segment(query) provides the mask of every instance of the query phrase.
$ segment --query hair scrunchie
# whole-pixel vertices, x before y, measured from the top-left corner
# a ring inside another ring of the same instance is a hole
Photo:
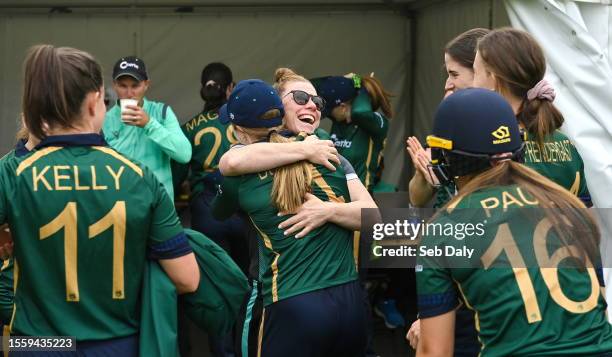
[[[552,102],[555,99],[556,95],[555,91],[551,84],[545,79],[540,80],[534,87],[527,92],[527,100],[531,101],[537,98],[540,99],[547,100]]]

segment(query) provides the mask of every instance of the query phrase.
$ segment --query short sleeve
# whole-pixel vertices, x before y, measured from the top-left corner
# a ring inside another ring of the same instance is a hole
[[[421,241],[418,247],[419,254],[417,260],[416,274],[417,286],[417,294],[419,317],[424,318],[438,316],[455,309],[460,303],[458,297],[457,287],[452,278],[451,271],[443,261],[444,256],[430,256],[423,254],[425,249],[432,249],[439,248],[444,250],[444,243],[445,237],[435,236],[424,236]]]
[[[153,198],[151,224],[149,235],[149,259],[170,259],[179,257],[190,253],[192,250],[178,218],[174,205],[163,185],[147,170],[146,172],[153,187]]]
[[[152,225],[149,239],[153,242],[162,242],[171,238],[184,231],[178,218],[174,205],[167,192],[161,183],[157,182],[154,193],[155,197],[152,213]]]
[[[458,296],[456,288],[452,280],[449,269],[431,267],[427,264],[417,266],[417,290],[419,317],[421,318],[434,317],[455,309],[459,304]]]

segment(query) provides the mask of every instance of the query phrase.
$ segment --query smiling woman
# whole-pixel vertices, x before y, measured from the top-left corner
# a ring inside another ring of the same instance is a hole
[[[444,53],[445,69],[448,75],[444,88],[445,98],[458,90],[473,86],[474,74],[473,66],[475,59],[478,40],[488,34],[490,30],[483,28],[474,28],[458,35],[445,46]],[[415,206],[422,207],[426,205],[436,193],[434,207],[440,207],[450,200],[455,192],[455,187],[446,187],[442,189],[438,189],[439,184],[428,169],[431,159],[429,149],[425,150],[416,137],[410,137],[407,141],[407,150],[413,162],[415,172],[409,184],[409,194],[411,203]]]
[[[333,170],[301,160],[272,170],[225,178],[213,205],[213,213],[216,218],[225,218],[239,208],[246,213],[258,233],[259,271],[258,279],[263,290],[264,311],[259,326],[259,341],[257,355],[274,356],[316,356],[339,355],[362,356],[365,348],[365,316],[353,253],[354,248],[353,231],[337,224],[332,219],[307,233],[301,232],[299,237],[284,231],[281,224],[290,217],[285,213],[295,213],[308,204],[322,206],[331,214],[339,204],[354,208],[354,216],[358,216],[360,204],[351,202],[347,181],[343,169]],[[320,116],[316,106],[316,93],[310,82],[289,80],[297,75],[288,71],[276,72],[282,100],[274,89],[262,81],[248,80],[239,82],[225,106],[220,109],[221,120],[232,123],[239,141],[249,147],[251,143],[266,140],[281,142],[303,139],[303,135],[277,131],[288,116],[295,127],[312,127],[312,119],[319,120]],[[292,95],[299,91],[306,93],[297,99]],[[248,321],[253,321],[251,315],[247,315]],[[248,340],[244,335],[242,341]]]

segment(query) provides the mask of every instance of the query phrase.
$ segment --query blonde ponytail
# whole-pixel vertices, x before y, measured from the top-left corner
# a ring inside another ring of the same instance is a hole
[[[274,173],[272,193],[271,197],[272,201],[280,212],[287,212],[294,213],[304,202],[306,193],[311,192],[312,174],[312,165],[307,161],[302,161],[283,166],[275,169]],[[284,137],[276,132],[272,132],[270,136],[270,142],[275,143],[286,143],[294,140]]]

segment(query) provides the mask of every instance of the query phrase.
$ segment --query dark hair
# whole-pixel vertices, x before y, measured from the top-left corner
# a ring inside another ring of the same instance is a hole
[[[484,28],[475,28],[462,33],[447,43],[444,49],[445,52],[462,66],[467,68],[472,69],[477,49],[478,40],[488,34],[491,30]]]
[[[233,76],[230,68],[225,64],[218,62],[213,62],[205,66],[201,74],[201,87],[200,94],[205,103],[204,111],[208,111],[217,109],[223,105],[227,101],[226,94],[227,89],[233,82]]]
[[[46,137],[43,127],[45,123],[50,127],[73,127],[73,123],[77,120],[80,114],[83,101],[88,93],[99,91],[103,85],[103,80],[101,67],[90,53],[68,47],[61,47],[57,48],[51,45],[36,45],[29,49],[24,64],[24,85],[22,97],[22,110],[28,130],[36,137],[42,139]]]
[[[517,118],[527,131],[535,135],[537,143],[542,146],[545,136],[551,134],[563,124],[564,119],[562,115],[550,101],[538,98],[531,101],[527,100],[527,92],[543,79],[546,71],[546,62],[543,51],[535,39],[526,32],[511,28],[503,28],[492,31],[478,42],[478,50],[487,70],[495,76],[497,85],[496,91],[505,96],[510,95],[523,100],[517,114]]]

